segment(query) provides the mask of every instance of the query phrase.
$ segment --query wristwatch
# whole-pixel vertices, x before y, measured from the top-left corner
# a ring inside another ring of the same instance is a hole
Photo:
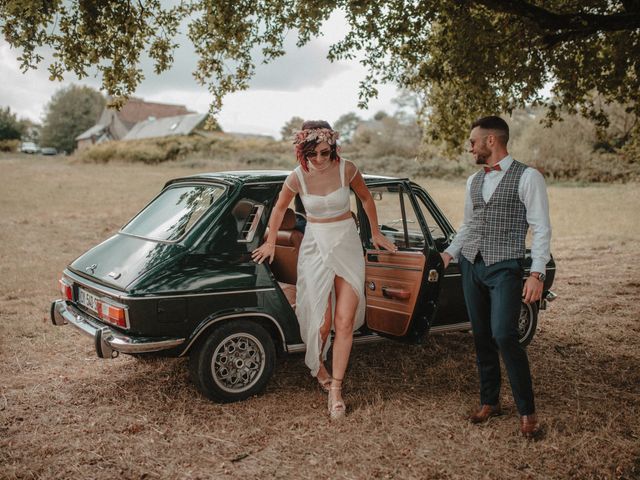
[[[538,272],[531,272],[530,276],[536,278],[542,282],[544,282],[546,278],[546,276],[544,273]]]

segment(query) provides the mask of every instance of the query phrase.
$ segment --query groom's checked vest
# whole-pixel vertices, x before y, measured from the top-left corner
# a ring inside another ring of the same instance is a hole
[[[485,175],[484,169],[477,173],[473,179],[470,188],[470,195],[473,207],[473,213],[462,250],[462,255],[473,264],[479,251],[487,266],[504,260],[524,258],[525,254],[525,240],[527,232],[529,226],[526,219],[526,208],[519,197],[518,188],[521,177],[527,166],[514,160],[504,175],[488,202],[484,201],[482,194],[482,187]]]

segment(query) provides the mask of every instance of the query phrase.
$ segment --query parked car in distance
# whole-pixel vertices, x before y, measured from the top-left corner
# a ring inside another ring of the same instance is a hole
[[[170,180],[156,197],[114,235],[74,260],[64,271],[60,280],[62,298],[51,303],[51,320],[56,325],[71,324],[93,339],[97,356],[111,359],[119,354],[189,356],[190,375],[197,388],[211,400],[225,402],[241,400],[263,391],[274,369],[276,356],[305,351],[295,313],[296,264],[303,235],[296,223],[296,211],[289,207],[277,235],[275,260],[272,264],[252,262],[251,253],[264,239],[271,211],[289,171],[255,171],[202,174]],[[426,341],[429,333],[470,330],[470,325],[463,298],[459,265],[452,261],[445,271],[440,254],[452,241],[456,232],[425,188],[405,178],[364,175],[377,207],[379,228],[398,248],[397,254],[375,249],[371,242],[371,229],[359,198],[352,194],[351,207],[360,235],[365,262],[366,322],[354,336],[354,345],[389,338],[412,344]],[[549,260],[542,302],[522,305],[518,326],[522,345],[528,345],[535,333],[539,311],[556,296],[550,291],[555,275],[555,261]],[[528,256],[522,264],[523,281],[528,276],[531,260]]]
[[[57,155],[58,153],[56,148],[50,147],[44,147],[40,149],[40,153],[43,155]]]
[[[22,142],[20,148],[20,152],[25,153],[31,154],[35,154],[39,152],[39,148],[35,143],[31,142]]]

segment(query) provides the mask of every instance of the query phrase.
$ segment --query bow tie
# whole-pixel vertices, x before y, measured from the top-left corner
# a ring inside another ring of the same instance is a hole
[[[502,170],[499,164],[497,164],[492,167],[488,166],[483,166],[485,173],[489,173],[494,170],[496,171],[500,171]]]

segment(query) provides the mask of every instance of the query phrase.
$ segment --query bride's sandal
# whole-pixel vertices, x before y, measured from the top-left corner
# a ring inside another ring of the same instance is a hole
[[[335,400],[332,398],[331,391],[341,391],[342,387],[341,385],[342,381],[334,378],[332,383],[329,388],[328,403],[328,410],[331,420],[336,420],[344,418],[346,415],[346,406],[343,400]],[[334,383],[338,384],[340,385],[334,385]]]

